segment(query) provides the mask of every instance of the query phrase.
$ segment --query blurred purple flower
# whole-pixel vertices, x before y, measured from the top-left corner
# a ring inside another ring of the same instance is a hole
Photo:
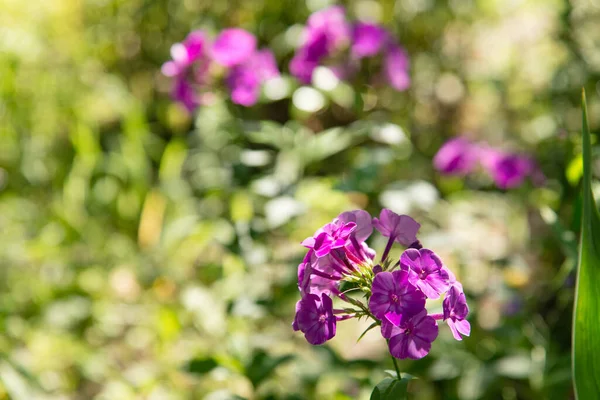
[[[371,296],[368,303],[370,311],[379,319],[383,321],[384,317],[397,322],[400,318],[414,315],[424,309],[426,300],[424,295],[412,284],[408,281],[408,271],[396,271],[390,272],[381,272],[376,274],[371,287]]]
[[[477,145],[473,144],[467,140],[459,137],[447,141],[438,151],[433,160],[434,165],[437,170],[445,174],[463,176],[473,171],[477,163],[479,155],[478,152],[479,149]]]
[[[420,249],[420,250],[409,248],[403,252],[400,258],[400,266],[402,270],[407,272],[409,282],[419,288],[429,299],[438,299],[442,293],[446,292],[450,286],[449,281],[449,276],[438,256],[429,249]]]
[[[231,93],[231,97],[233,102],[247,107],[255,104],[259,98],[261,84],[265,81],[274,77],[279,76],[279,71],[274,57],[271,51],[267,49],[263,49],[252,54],[247,62],[233,67],[229,72],[226,81]]]
[[[352,32],[352,44],[351,51],[353,55],[358,58],[369,57],[378,54],[389,37],[387,31],[379,25],[368,23],[357,22],[353,27]]]
[[[343,47],[350,40],[350,26],[346,20],[344,7],[339,6],[333,6],[311,14],[303,31],[303,42],[290,62],[290,72],[300,81],[307,84],[311,82],[313,70],[320,65],[322,59],[331,55]]]
[[[171,77],[177,76],[185,73],[190,66],[196,61],[206,56],[206,52],[208,44],[208,40],[204,32],[198,30],[190,33],[182,43],[176,43],[171,46],[171,53],[172,61],[165,62],[161,69],[162,73],[166,76]]]
[[[246,62],[252,55],[255,51],[257,42],[255,37],[248,31],[238,28],[230,28],[222,31],[216,38],[213,44],[211,54],[214,61],[226,67],[231,67]]]
[[[469,336],[471,328],[470,323],[466,320],[469,310],[464,293],[456,286],[452,286],[443,301],[443,318],[448,323],[453,335],[456,340],[463,340],[461,335]]]
[[[183,104],[188,111],[192,112],[201,102],[201,96],[196,93],[195,85],[205,83],[209,62],[207,54],[208,39],[203,31],[192,31],[182,43],[175,43],[171,48],[171,52],[172,60],[164,63],[161,69],[162,73],[166,76],[174,78],[173,87],[171,93],[173,99]]]
[[[405,246],[409,246],[417,240],[416,235],[421,225],[408,215],[399,215],[388,209],[383,209],[380,214],[380,218],[373,218],[373,225],[383,236],[387,237],[392,241],[399,243]]]
[[[482,154],[482,163],[492,177],[496,185],[502,189],[508,189],[517,187],[521,185],[529,174],[533,171],[533,163],[531,159],[522,155],[506,153],[495,149],[486,149]]]
[[[226,80],[227,85],[230,89],[232,102],[238,104],[248,107],[254,105],[258,99],[260,91],[260,81],[258,75],[254,70],[245,67],[237,66],[231,70]]]
[[[409,68],[409,61],[408,56],[405,51],[401,46],[394,44],[387,46],[385,51],[384,58],[383,73],[389,84],[395,89],[399,91],[405,91],[410,85],[410,77],[408,72]]]
[[[175,100],[183,104],[189,112],[193,112],[196,107],[200,104],[200,100],[198,95],[196,93],[194,87],[190,83],[185,76],[177,76],[171,93],[171,97]]]
[[[336,333],[336,317],[333,312],[333,304],[331,299],[323,293],[320,297],[314,294],[307,294],[296,304],[296,313],[294,321],[292,325],[295,331],[299,330],[303,332],[308,342],[314,345],[319,345],[334,337]]]
[[[349,42],[351,34],[351,29],[349,24],[346,19],[345,10],[343,6],[332,6],[311,14],[307,21],[307,34],[309,38],[313,35],[319,35],[323,33],[327,36],[328,51],[333,51]]]
[[[307,84],[311,83],[313,70],[318,66],[321,59],[323,57],[327,54],[327,39],[326,35],[322,34],[317,36],[300,48],[292,59],[289,66],[291,74],[295,76],[300,82]]]
[[[425,357],[429,352],[431,348],[431,343],[438,337],[438,327],[435,319],[427,315],[427,311],[424,309],[417,314],[408,318],[404,317],[396,324],[387,319],[382,319],[381,331],[384,338],[389,339],[389,350],[392,356],[399,359],[419,359]]]

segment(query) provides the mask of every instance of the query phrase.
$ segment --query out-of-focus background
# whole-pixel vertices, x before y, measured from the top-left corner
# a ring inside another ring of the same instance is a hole
[[[426,359],[400,362],[400,369],[420,378],[408,387],[413,399],[565,399],[571,397],[570,358],[571,315],[579,213],[578,182],[581,174],[579,97],[582,85],[588,89],[592,130],[600,120],[600,2],[593,0],[417,0],[344,2],[349,17],[383,23],[406,48],[411,60],[411,87],[407,92],[322,79],[303,89],[287,73],[301,27],[310,13],[330,4],[326,1],[87,0],[1,1],[0,6],[0,399],[213,399],[365,399],[391,366],[385,343],[375,329],[357,344],[356,340],[366,325],[352,320],[339,323],[337,336],[325,346],[313,347],[290,328],[298,294],[295,269],[304,254],[299,242],[342,211],[360,207],[376,213],[382,206],[411,215],[422,223],[421,242],[435,250],[463,282],[471,310],[472,337],[457,343],[445,326]],[[264,93],[262,103],[247,109],[231,105],[224,96],[192,116],[169,98],[170,81],[159,72],[172,43],[182,41],[190,30],[201,28],[214,33],[232,25],[249,30],[274,51],[285,78]],[[432,158],[442,144],[455,134],[534,156],[547,178],[544,186],[499,190],[484,173],[461,179],[442,176],[432,168]]]

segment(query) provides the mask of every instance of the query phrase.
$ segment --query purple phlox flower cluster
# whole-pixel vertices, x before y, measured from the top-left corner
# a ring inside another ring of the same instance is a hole
[[[311,82],[313,72],[319,65],[326,65],[342,79],[349,78],[357,71],[361,59],[379,56],[383,56],[382,67],[382,75],[388,84],[398,91],[406,90],[410,86],[409,61],[407,54],[401,46],[394,42],[392,35],[383,27],[376,24],[364,22],[349,22],[346,17],[344,8],[340,6],[332,6],[311,14],[303,31],[301,44],[290,63],[290,72],[300,81],[307,84]]]
[[[496,186],[502,189],[509,189],[517,187],[524,183],[526,178],[530,177],[535,185],[540,185],[544,183],[545,177],[531,156],[507,152],[491,147],[484,143],[475,143],[460,137],[449,140],[440,148],[433,161],[435,168],[441,172],[448,175],[466,176],[480,166],[491,176]]]
[[[163,74],[174,79],[172,94],[173,99],[181,103],[191,112],[200,105],[205,104],[218,85],[222,76],[230,93],[232,102],[245,106],[252,106],[257,102],[261,86],[266,80],[279,76],[279,71],[274,57],[271,51],[267,49],[257,49],[257,40],[251,33],[239,28],[230,28],[222,31],[212,42],[207,34],[202,31],[192,31],[183,42],[174,44],[171,49],[172,60],[165,63],[162,67]]]
[[[420,227],[419,223],[407,215],[399,215],[385,208],[376,219],[364,210],[357,210],[343,213],[301,243],[309,250],[298,268],[298,285],[302,298],[297,304],[293,328],[303,332],[308,342],[312,344],[322,344],[336,335],[336,322],[355,317],[370,317],[381,327],[382,336],[387,339],[391,355],[397,358],[419,359],[428,354],[432,343],[438,336],[438,319],[447,322],[454,337],[458,340],[470,334],[470,323],[466,320],[468,308],[461,284],[433,251],[422,247],[416,236]],[[375,261],[376,253],[365,243],[375,229],[388,240],[380,262]],[[443,314],[428,314],[426,307],[427,299],[438,299],[443,296]],[[363,292],[366,301],[362,302],[340,290],[344,281]],[[395,263],[389,257],[390,249],[396,244],[406,248]],[[334,297],[359,308],[333,309]]]

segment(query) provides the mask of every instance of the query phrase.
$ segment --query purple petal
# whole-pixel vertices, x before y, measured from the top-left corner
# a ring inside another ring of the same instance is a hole
[[[388,339],[394,336],[402,334],[404,331],[399,327],[395,325],[389,321],[385,318],[381,320],[381,333],[384,338]]]
[[[395,89],[399,91],[406,90],[410,85],[410,77],[408,73],[409,64],[408,57],[403,48],[397,45],[390,45],[386,51],[384,59],[384,74],[390,85]]]
[[[424,340],[417,336],[413,336],[407,341],[406,354],[407,358],[414,359],[420,359],[426,356],[429,352],[431,348],[431,342]]]
[[[392,324],[395,326],[399,326],[400,324],[402,315],[394,312],[387,312],[384,317],[386,319]]]
[[[251,62],[252,67],[256,69],[260,77],[261,81],[263,81],[274,78],[280,76],[280,73],[274,56],[271,50],[267,49],[263,49],[254,53]]]
[[[458,332],[466,336],[470,336],[471,327],[469,321],[465,320],[455,321],[455,326]]]
[[[458,331],[454,320],[448,318],[447,323],[450,328],[454,338],[459,341],[462,341],[462,337]]]
[[[405,250],[402,254],[400,258],[400,265],[403,270],[410,271],[414,271],[418,275],[423,271],[421,263],[421,254],[419,250],[410,248]]]
[[[350,31],[350,27],[346,19],[345,10],[342,6],[332,6],[311,14],[307,21],[307,32],[310,37],[310,32],[316,32],[323,33],[327,36],[330,43],[330,51],[340,46],[349,41],[351,32]]]
[[[394,276],[391,272],[382,272],[377,274],[372,284],[372,294],[379,293],[386,293],[390,291],[395,291],[396,288]]]
[[[403,334],[397,334],[399,335],[392,336],[389,341],[388,347],[392,356],[399,359],[405,359],[409,357],[408,349],[409,341],[409,337]]]
[[[302,242],[300,243],[305,247],[311,249],[314,247],[315,243],[315,238],[313,237],[308,237]]]
[[[417,240],[416,235],[421,225],[407,215],[399,215],[388,209],[383,209],[380,214],[380,218],[373,218],[373,226],[384,236],[389,237],[393,237],[395,241],[405,246],[409,246]]]
[[[437,338],[439,331],[438,326],[434,318],[428,316],[426,310],[423,310],[422,312],[413,317],[412,322],[415,326],[414,330],[414,334],[418,337],[422,339],[427,341],[432,342]]]
[[[174,87],[171,94],[173,99],[183,104],[189,112],[193,112],[199,104],[199,99],[192,85],[183,77],[179,76],[174,83]]]
[[[231,98],[233,103],[248,107],[253,105],[257,102],[260,92],[260,79],[257,71],[245,66],[237,66],[232,68],[226,80],[226,82],[231,92]]]
[[[218,63],[226,67],[231,67],[242,63],[248,60],[255,51],[256,47],[256,38],[249,32],[239,28],[224,29],[217,37],[212,47],[212,58]]]
[[[423,270],[428,273],[438,272],[442,268],[443,264],[437,255],[432,251],[428,249],[420,249],[421,263]],[[448,275],[444,272],[444,276],[448,279]]]
[[[475,145],[463,138],[456,138],[448,141],[439,149],[433,160],[434,167],[439,171],[445,174],[463,176],[473,171],[479,158],[479,147]]]
[[[361,210],[355,210],[342,213],[338,217],[339,220],[345,223],[354,222],[357,228],[353,231],[356,238],[359,242],[364,242],[371,234],[373,230],[372,219],[370,215],[367,211]]]
[[[162,65],[161,70],[162,74],[168,77],[172,77],[177,75],[181,73],[182,71],[178,64],[173,61],[170,61],[166,62]]]
[[[428,298],[433,299],[439,299],[440,295],[444,293],[448,290],[449,286],[448,280],[444,276],[438,273],[428,275],[426,279],[420,281],[425,283],[434,292],[429,294],[424,292]]]
[[[320,60],[328,54],[328,40],[325,34],[314,35],[314,37],[302,47],[301,47],[292,59],[289,66],[291,74],[303,83],[310,84],[312,79],[312,74],[314,70],[319,64]]]
[[[359,22],[353,27],[352,36],[352,46],[351,51],[354,56],[358,58],[368,57],[376,55],[382,48],[388,37],[387,31],[382,27],[376,24],[364,23]]]
[[[520,186],[528,175],[532,172],[534,165],[533,161],[528,157],[516,154],[507,153],[499,150],[487,147],[482,147],[480,151],[480,157],[482,165],[492,177],[497,186],[502,189],[508,189]]]

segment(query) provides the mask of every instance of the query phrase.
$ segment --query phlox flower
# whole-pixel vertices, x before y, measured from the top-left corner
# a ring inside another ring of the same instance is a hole
[[[321,345],[336,335],[336,317],[333,312],[333,304],[331,298],[324,294],[320,296],[308,293],[296,304],[296,316],[293,325],[294,330],[299,330],[303,332],[308,342],[314,345]]]
[[[403,252],[400,258],[400,266],[402,270],[407,272],[409,282],[419,288],[428,298],[435,299],[439,298],[441,294],[447,291],[449,287],[449,276],[438,256],[429,249],[415,249],[409,248]]]
[[[439,150],[436,154],[433,160],[434,166],[437,170],[445,174],[464,176],[473,171],[477,164],[478,160],[478,147],[474,144],[463,138],[456,138],[446,142]]]
[[[398,324],[390,322],[387,318],[382,320],[381,331],[383,337],[390,340],[388,345],[390,353],[393,357],[401,359],[419,359],[425,357],[430,351],[432,342],[438,337],[438,327],[435,319],[427,315],[426,309],[424,309],[417,314],[407,318],[402,318]]]
[[[386,317],[393,321],[398,321],[402,316],[409,317],[416,314],[424,309],[426,300],[425,295],[414,286],[408,279],[409,275],[407,271],[398,270],[391,272],[381,272],[375,275],[371,289],[371,296],[368,303],[370,311],[378,318],[382,320]]]
[[[451,330],[453,335],[456,340],[463,340],[461,335],[469,336],[471,328],[469,323],[466,319],[469,311],[465,296],[461,289],[456,286],[452,286],[446,295],[443,302],[443,318],[447,323]]]
[[[247,61],[255,51],[257,43],[256,38],[248,31],[238,28],[230,28],[224,30],[216,37],[211,50],[211,56],[214,61],[223,66],[228,67],[232,67]]]

